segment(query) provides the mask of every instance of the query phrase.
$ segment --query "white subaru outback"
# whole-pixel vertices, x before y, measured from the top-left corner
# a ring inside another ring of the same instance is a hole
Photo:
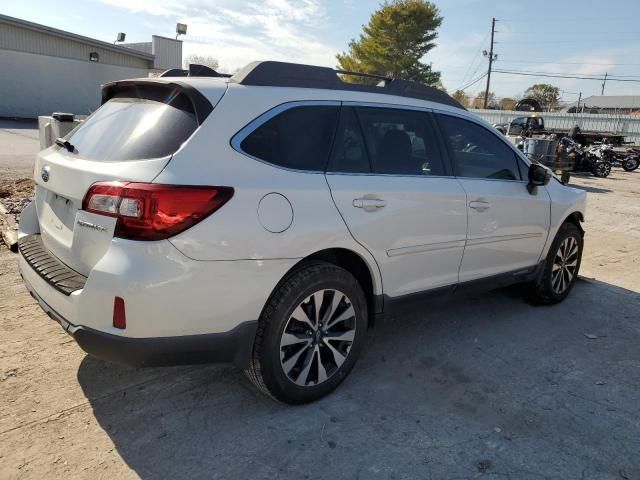
[[[35,168],[36,197],[20,216],[19,267],[26,286],[45,311],[67,331],[87,353],[118,363],[139,366],[216,361],[232,362],[244,369],[260,389],[285,403],[309,402],[331,392],[353,368],[374,319],[432,295],[456,292],[468,286],[527,282],[533,300],[548,304],[564,300],[577,278],[582,252],[585,193],[561,184],[542,166],[531,163],[498,132],[439,90],[411,82],[381,77],[378,86],[342,82],[341,73],[328,68],[276,62],[256,62],[229,78],[200,67],[200,77],[173,70],[159,78],[115,82],[102,87],[102,106],[69,135],[38,155]]]

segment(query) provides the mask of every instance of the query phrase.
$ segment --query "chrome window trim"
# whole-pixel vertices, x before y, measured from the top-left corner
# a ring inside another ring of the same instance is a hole
[[[493,132],[470,115],[431,107],[385,103],[357,101],[321,100],[301,100],[282,103],[259,115],[234,134],[230,141],[231,147],[240,154],[266,165],[282,170],[295,173],[339,175],[374,176],[432,179],[452,179],[459,178],[488,181],[497,181],[521,183],[529,183],[524,180],[510,180],[469,177],[457,177],[453,175],[422,175],[400,174],[383,174],[371,172],[349,172],[295,169],[278,165],[256,157],[244,151],[240,146],[243,140],[256,129],[277,115],[289,109],[304,106],[339,106],[382,108],[418,111],[426,113],[443,114],[460,118],[471,122],[481,127],[495,135],[524,161],[526,166],[530,166],[529,160],[516,148],[502,137],[497,131]]]
[[[328,175],[353,176],[361,176],[384,177],[397,177],[410,178],[433,179],[454,179],[457,178],[453,176],[433,175],[427,175],[405,174],[394,174],[374,173],[370,172],[366,173],[362,172],[346,172],[332,171],[328,171],[324,174]]]
[[[430,113],[435,110],[431,107],[423,107],[408,105],[401,105],[390,103],[362,102],[364,101],[343,101],[342,106],[355,107],[384,108],[390,109],[403,110],[409,110],[426,112]]]
[[[531,164],[528,158],[506,139],[504,135],[500,134],[495,128],[489,128],[481,122],[477,121],[477,119],[470,115],[461,114],[457,112],[452,112],[445,110],[433,109],[433,114],[441,114],[456,117],[470,122],[474,124],[498,138],[502,143],[510,148],[516,155],[516,159],[520,159],[524,161],[526,168],[529,168]],[[477,177],[460,177],[457,176],[454,178],[465,179],[506,182],[521,183],[527,184],[529,180],[522,180],[492,179]],[[519,165],[515,164],[520,174],[520,170]]]
[[[298,173],[324,174],[324,170],[311,170],[295,169],[278,165],[256,157],[244,151],[241,147],[242,141],[254,131],[265,123],[279,114],[287,110],[298,107],[307,106],[329,106],[340,107],[342,102],[331,100],[308,100],[303,101],[295,101],[287,102],[277,105],[255,118],[233,135],[230,141],[230,145],[234,150],[243,155],[266,165],[286,171]]]

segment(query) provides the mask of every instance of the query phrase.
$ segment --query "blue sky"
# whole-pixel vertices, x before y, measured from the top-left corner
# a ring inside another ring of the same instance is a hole
[[[113,41],[118,30],[127,32],[127,41],[149,41],[152,34],[173,36],[176,21],[189,24],[188,35],[184,37],[184,53],[209,54],[219,59],[223,71],[231,71],[252,60],[275,59],[335,66],[335,54],[346,49],[349,40],[359,35],[361,27],[380,4],[378,0],[141,0],[24,0],[20,2],[2,2],[1,13],[107,41]],[[491,18],[498,18],[495,50],[498,54],[497,68],[513,70],[584,75],[614,75],[640,79],[640,0],[581,1],[573,0],[548,1],[478,0],[435,1],[445,19],[439,31],[438,46],[423,59],[443,74],[443,83],[450,92],[473,81],[486,71],[486,61],[482,56],[482,50],[488,49]],[[499,96],[519,96],[530,84],[542,81],[558,85],[565,101],[575,101],[580,90],[586,96],[600,94],[601,82],[594,81],[495,74],[492,78],[492,90]],[[605,94],[640,94],[640,82],[607,82]],[[484,79],[466,89],[473,95],[484,88]]]

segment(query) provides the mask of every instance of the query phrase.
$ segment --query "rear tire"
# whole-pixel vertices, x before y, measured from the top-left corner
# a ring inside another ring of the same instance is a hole
[[[632,171],[636,169],[640,166],[640,158],[635,157],[637,158],[629,158],[623,161],[622,164],[623,169],[628,172]]]
[[[548,252],[543,268],[538,277],[529,287],[530,299],[533,303],[547,305],[558,303],[565,299],[572,289],[578,276],[583,248],[583,237],[581,232],[574,223],[564,223],[560,228]]]
[[[250,380],[264,393],[279,401],[291,404],[300,404],[317,400],[334,390],[347,376],[355,364],[364,343],[367,327],[367,304],[365,295],[358,281],[347,271],[335,265],[323,262],[314,262],[302,266],[287,275],[273,293],[264,309],[259,322],[250,366],[246,373]]]

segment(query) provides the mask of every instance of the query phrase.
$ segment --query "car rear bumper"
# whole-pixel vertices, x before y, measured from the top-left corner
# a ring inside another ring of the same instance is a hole
[[[52,319],[59,323],[66,332],[71,335],[85,352],[94,356],[117,364],[135,367],[165,366],[204,363],[209,362],[227,362],[236,364],[239,368],[246,368],[250,360],[258,321],[246,321],[227,332],[169,337],[141,338],[131,338],[102,332],[86,326],[72,324],[59,314],[42,299],[23,276],[26,287],[42,308]]]
[[[177,337],[135,338],[122,337],[101,332],[86,327],[70,325],[67,331],[85,352],[99,358],[123,365],[139,367],[182,365],[215,362],[233,363],[243,369],[248,368],[257,326],[257,320],[243,323],[228,332]]]

